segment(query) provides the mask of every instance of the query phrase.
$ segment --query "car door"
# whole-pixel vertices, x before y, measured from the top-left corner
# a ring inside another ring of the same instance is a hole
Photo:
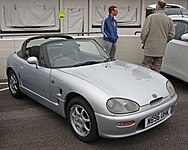
[[[30,93],[31,92],[43,98],[50,99],[50,97],[49,82],[51,69],[46,67],[43,65],[36,66],[35,64],[29,64],[26,60],[24,64],[23,62],[20,66],[20,77],[22,84],[26,90],[27,89]],[[41,54],[43,52],[40,52],[40,56]]]
[[[187,57],[188,55],[188,42],[181,39],[181,36],[186,33],[188,33],[188,22],[181,20],[174,20],[175,27],[175,31],[176,31],[174,39],[168,43],[166,50],[165,55],[163,62],[162,71],[163,71],[174,76],[183,80],[187,80],[188,78],[188,65],[187,67],[188,61]]]

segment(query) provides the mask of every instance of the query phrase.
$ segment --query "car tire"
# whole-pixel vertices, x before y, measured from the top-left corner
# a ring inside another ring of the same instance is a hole
[[[75,97],[69,102],[67,111],[68,117],[68,121],[75,136],[80,140],[84,142],[93,142],[97,140],[99,138],[98,133],[97,125],[96,120],[93,109],[91,107],[85,100],[84,98],[80,97]]]
[[[8,73],[8,84],[11,95],[16,98],[21,98],[22,96],[22,94],[19,88],[19,84],[18,79],[14,71],[12,70],[11,69]]]

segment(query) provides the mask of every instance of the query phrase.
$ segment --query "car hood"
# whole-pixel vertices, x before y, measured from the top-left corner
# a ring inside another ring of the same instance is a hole
[[[111,97],[125,98],[136,101],[137,102],[141,105],[145,105],[152,100],[160,97],[164,97],[168,96],[168,93],[166,89],[166,81],[168,80],[158,73],[155,72],[149,69],[144,68],[144,67],[129,63],[122,61],[113,61],[111,62],[92,65],[73,68],[68,69],[64,70],[63,71],[82,79],[83,80],[87,81],[101,89],[105,92]]]

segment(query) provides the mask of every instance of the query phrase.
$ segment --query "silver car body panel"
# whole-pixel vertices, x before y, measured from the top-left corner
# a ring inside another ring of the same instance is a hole
[[[159,106],[161,107],[153,107],[151,110],[150,106],[145,106],[141,108],[138,112],[131,114],[124,115],[120,116],[107,116],[99,114],[96,114],[96,116],[98,124],[99,133],[101,137],[112,138],[117,138],[130,136],[143,132],[152,128],[162,123],[166,120],[170,118],[173,114],[174,107],[177,102],[177,95],[176,95],[165,103],[161,105]],[[158,113],[162,110],[168,109],[166,108],[170,108],[171,110],[171,114],[167,117],[153,125],[149,127],[145,128],[144,126],[144,122],[146,118],[153,115]],[[132,126],[128,127],[124,127],[120,128],[116,126],[118,122],[125,122],[127,121],[135,121],[135,124]],[[169,98],[170,97],[166,98],[169,99]]]
[[[163,61],[162,68],[161,70],[166,73],[176,77],[184,81],[188,82],[188,61],[187,57],[188,53],[188,42],[184,41],[176,40],[175,39],[171,41],[170,42],[167,46],[164,59]]]
[[[162,72],[166,73],[182,80],[186,82],[188,82],[188,58],[187,60],[188,52],[188,42],[187,38],[186,40],[178,39],[180,40],[174,39],[167,44],[167,45],[164,58],[163,57],[163,62],[161,70],[162,70]],[[176,26],[178,22],[179,23],[186,23],[184,24],[188,25],[188,19],[187,17],[173,16],[172,15],[172,20],[175,21]],[[187,26],[186,27],[186,31],[184,31],[183,35],[186,35],[188,31],[188,26]],[[179,32],[177,29],[177,34],[179,34]],[[182,28],[181,26],[180,29]]]

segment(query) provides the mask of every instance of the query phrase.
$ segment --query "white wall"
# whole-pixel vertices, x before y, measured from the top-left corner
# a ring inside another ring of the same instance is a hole
[[[143,56],[143,52],[141,48],[141,44],[139,36],[123,35],[125,36],[120,36],[120,37],[117,43],[116,59],[124,60],[130,62],[136,63],[137,64],[141,64],[141,63]],[[21,49],[22,42],[26,39],[22,38],[10,38],[8,39],[0,39],[0,79],[6,79],[6,64],[7,56],[8,56],[12,53]],[[95,36],[92,38],[94,38],[100,43],[102,43],[102,36]],[[90,36],[89,36],[90,38],[92,37]]]
[[[104,6],[108,7],[108,5],[117,5],[119,8],[123,8],[129,6],[138,8],[138,12],[137,17],[138,21],[137,24],[142,25],[145,19],[145,9],[149,4],[153,4],[157,2],[157,0],[107,0],[56,0],[54,3],[60,2],[57,5],[59,4],[59,7],[56,8],[57,12],[55,15],[57,26],[56,28],[60,26],[60,31],[63,33],[71,32],[68,28],[68,22],[71,24],[77,25],[77,23],[73,20],[68,20],[68,8],[72,8],[75,10],[80,8],[84,13],[84,32],[100,32],[100,28],[93,28],[92,25],[92,21],[95,16],[94,15],[93,11],[95,4],[97,7],[100,3],[102,8],[102,6]],[[122,35],[133,35],[135,31],[137,31],[141,29],[139,28],[119,28],[119,34]],[[3,27],[1,26],[3,21],[3,11],[2,7],[4,3],[8,4],[13,1],[11,0],[0,0],[0,31]],[[167,3],[176,3],[181,5],[185,7],[188,7],[188,0],[166,0]],[[65,14],[65,18],[60,20],[57,18],[59,18],[58,13],[58,8],[61,10],[64,10]],[[40,0],[40,2],[46,2],[50,1],[52,3],[53,0]],[[14,0],[14,3],[19,2],[19,3],[24,0]],[[121,16],[123,9],[119,9],[122,11],[120,11],[118,16]],[[31,30],[38,30],[36,31],[40,30],[36,28]],[[33,1],[31,0],[25,0],[26,2],[29,1]],[[23,30],[26,31],[30,29],[28,29]],[[76,17],[76,12],[75,14],[75,19]],[[71,19],[74,15],[73,13]],[[108,14],[108,12],[105,13]],[[16,30],[15,27],[14,30]],[[43,29],[46,30],[46,28]]]
[[[21,45],[24,40],[25,39],[18,39],[11,38],[7,39],[0,39],[0,79],[5,79],[6,77],[5,70],[6,66],[6,62],[7,56],[16,51],[20,49],[21,47]]]

